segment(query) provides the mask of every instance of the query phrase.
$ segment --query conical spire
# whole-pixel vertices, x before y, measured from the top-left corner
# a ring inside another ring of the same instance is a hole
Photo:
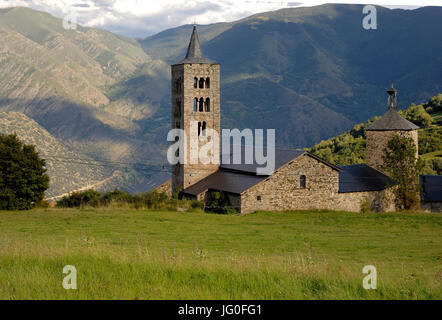
[[[212,64],[217,63],[204,57],[199,40],[197,30],[195,25],[194,24],[191,37],[185,58],[176,64],[191,63],[201,63]]]
[[[200,58],[204,58],[204,57],[200,44],[196,27],[194,24],[193,29],[186,56],[185,58],[188,59]]]

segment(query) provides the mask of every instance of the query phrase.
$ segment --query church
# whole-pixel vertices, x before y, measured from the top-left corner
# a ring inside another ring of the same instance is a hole
[[[399,134],[409,136],[418,145],[418,127],[401,116],[397,111],[397,91],[392,87],[387,91],[388,95],[387,111],[384,116],[367,127],[366,164],[336,166],[304,150],[275,149],[275,169],[267,175],[257,175],[257,164],[201,164],[178,163],[173,166],[171,179],[161,185],[157,190],[180,194],[184,197],[203,201],[206,207],[210,207],[213,192],[223,192],[231,206],[241,213],[248,213],[259,210],[281,211],[288,210],[326,209],[359,212],[362,204],[369,205],[372,211],[395,211],[394,202],[391,188],[396,183],[382,171],[382,153],[392,135]],[[187,52],[184,59],[171,66],[172,96],[171,129],[183,129],[185,133],[190,134],[190,123],[198,122],[198,136],[203,135],[204,130],[211,128],[219,133],[221,112],[220,103],[220,65],[204,56],[198,37],[196,27],[194,26]],[[190,153],[190,147],[184,152]]]

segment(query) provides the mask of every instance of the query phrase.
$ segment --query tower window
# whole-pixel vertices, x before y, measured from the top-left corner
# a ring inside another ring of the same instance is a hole
[[[181,115],[181,103],[180,99],[176,99],[176,103],[175,114],[174,114],[176,117],[180,117]]]
[[[208,76],[205,81],[205,86],[206,88],[210,88],[210,79]]]
[[[194,88],[198,88],[198,79],[196,76],[194,79]]]
[[[205,83],[204,78],[200,78],[199,83],[199,87],[200,89],[204,88],[204,81]]]
[[[205,110],[206,112],[210,112],[210,100],[208,97],[205,101]]]
[[[202,124],[202,136],[205,137],[206,135],[206,124],[205,120]]]
[[[203,112],[204,110],[204,99],[201,97],[199,101],[199,112]]]
[[[300,188],[306,188],[306,177],[305,175],[301,175],[300,178]]]
[[[200,136],[201,132],[201,122],[198,122],[198,136]]]
[[[181,78],[178,78],[175,83],[175,88],[176,92],[181,92],[182,86],[182,82]]]
[[[198,111],[198,98],[194,98],[194,102],[193,111],[196,112]]]

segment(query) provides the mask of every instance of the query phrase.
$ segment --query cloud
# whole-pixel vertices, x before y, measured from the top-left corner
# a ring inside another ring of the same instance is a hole
[[[61,18],[74,11],[80,24],[87,26],[102,28],[123,35],[133,37],[145,37],[156,33],[165,29],[195,22],[199,24],[204,24],[233,21],[256,13],[303,5],[307,6],[318,5],[326,2],[345,3],[361,3],[361,1],[331,1],[305,0],[304,3],[296,2],[272,0],[169,0],[165,1],[157,0],[0,0],[0,7],[24,6],[47,12]],[[414,5],[415,0],[378,0],[372,4],[398,5],[404,8],[410,5]],[[439,0],[423,0],[420,5],[438,5]]]

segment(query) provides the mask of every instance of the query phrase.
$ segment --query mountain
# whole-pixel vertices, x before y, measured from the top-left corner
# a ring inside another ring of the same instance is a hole
[[[442,91],[442,43],[437,40],[442,29],[442,7],[426,7],[414,10],[393,10],[377,7],[378,30],[362,29],[362,5],[323,5],[309,8],[293,8],[258,14],[235,22],[197,26],[205,55],[221,64],[221,91],[222,127],[237,128],[276,128],[277,146],[305,147],[343,132],[377,114],[381,114],[385,104],[384,90],[393,79],[399,91],[399,104],[403,106],[428,99],[433,93]],[[33,120],[51,136],[77,154],[109,167],[109,172],[90,175],[90,180],[70,186],[74,188],[96,183],[113,175],[121,187],[132,192],[143,191],[150,176],[165,164],[166,134],[170,125],[170,64],[184,57],[192,26],[187,25],[167,30],[148,38],[138,40],[122,37],[103,30],[78,26],[76,30],[64,30],[61,20],[46,13],[20,7],[0,9],[0,112],[20,112]],[[27,139],[31,139],[35,131],[30,131]]]
[[[159,107],[155,93],[158,89],[145,86],[142,99],[138,99],[134,96],[128,97],[118,90],[119,85],[134,77],[140,70],[149,69],[150,74],[159,77],[154,72],[155,66],[162,63],[153,60],[144,52],[135,40],[120,37],[105,31],[78,26],[78,30],[65,30],[62,26],[62,21],[48,14],[21,7],[0,9],[0,71],[2,75],[0,79],[0,110],[22,112],[39,123],[57,138],[63,140],[93,157],[124,160],[134,158],[159,160],[157,146],[139,138],[140,127],[135,120],[153,112]]]
[[[442,42],[438,41],[442,27],[442,7],[426,7],[414,10],[389,9],[377,7],[378,30],[365,30],[362,26],[362,5],[323,5],[318,7],[284,9],[255,15],[232,23],[197,26],[205,55],[221,64],[222,92],[222,127],[276,128],[278,145],[293,147],[307,147],[327,137],[334,136],[383,111],[386,102],[384,91],[392,79],[399,90],[399,104],[404,107],[414,101],[421,101],[442,90],[442,55]],[[184,55],[191,26],[182,26],[139,41],[145,50],[152,58],[172,63]]]

